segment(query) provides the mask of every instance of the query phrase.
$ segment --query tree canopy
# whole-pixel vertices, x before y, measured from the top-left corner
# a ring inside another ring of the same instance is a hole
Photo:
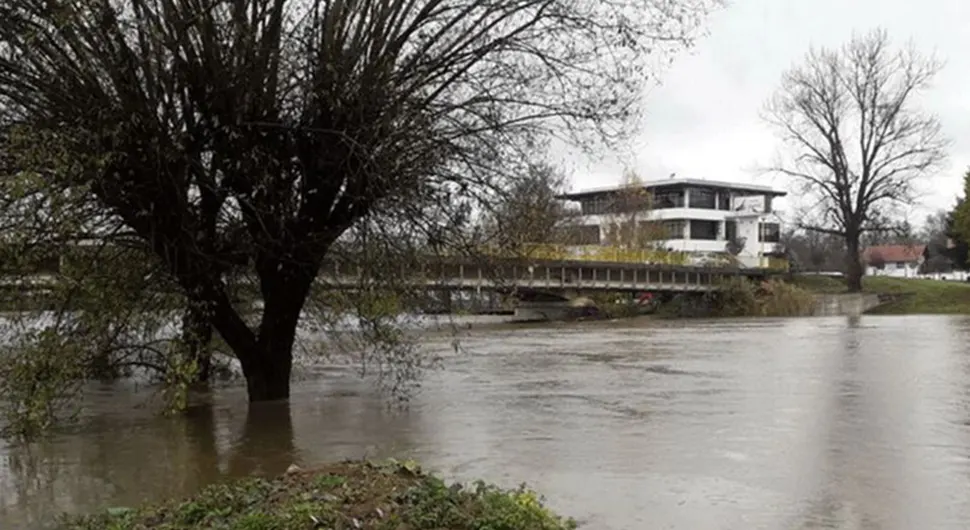
[[[791,157],[770,169],[793,179],[813,201],[799,225],[804,228],[837,236],[845,241],[847,282],[850,290],[860,291],[862,274],[860,239],[865,233],[895,229],[891,221],[894,208],[912,203],[919,189],[919,179],[932,176],[946,158],[947,140],[942,136],[939,119],[914,107],[915,99],[929,84],[942,65],[910,48],[894,50],[885,31],[877,30],[863,35],[858,35],[839,50],[811,50],[803,64],[786,73],[779,90],[767,106],[766,118],[779,132],[791,151]]]
[[[187,303],[196,307],[241,364],[251,401],[288,398],[296,330],[323,263],[343,249],[360,263],[361,250],[382,235],[385,252],[400,244],[437,243],[466,215],[523,176],[553,136],[590,151],[624,138],[637,124],[640,91],[653,77],[657,60],[689,44],[703,16],[718,0],[496,0],[133,0],[56,1],[8,0],[0,7],[0,125],[9,133],[8,156],[17,178],[4,179],[6,195],[40,197],[64,210],[45,211],[49,219],[88,219],[123,232]],[[233,295],[233,274],[250,270],[262,309],[249,320]],[[371,270],[374,280],[390,276]]]

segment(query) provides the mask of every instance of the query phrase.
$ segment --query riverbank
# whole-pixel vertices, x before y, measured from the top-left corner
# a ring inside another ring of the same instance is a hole
[[[545,508],[536,494],[524,488],[505,490],[479,482],[472,487],[448,484],[433,475],[424,473],[416,463],[391,461],[377,463],[360,461],[342,462],[311,471],[293,469],[277,479],[243,479],[207,487],[192,498],[134,509],[114,508],[104,513],[64,522],[63,530],[131,530],[143,528],[165,528],[171,530],[189,530],[207,528],[224,528],[252,530],[292,530],[314,528],[369,530],[390,530],[404,528],[409,530],[464,529],[523,530],[568,530],[577,527],[573,520],[560,518]]]
[[[863,291],[871,293],[896,295],[896,299],[867,312],[871,314],[899,315],[910,314],[970,314],[970,283],[964,282],[926,279],[895,278],[882,276],[863,278]],[[844,281],[837,278],[809,275],[797,275],[792,280],[792,284],[814,293],[827,294],[845,293],[846,289]]]

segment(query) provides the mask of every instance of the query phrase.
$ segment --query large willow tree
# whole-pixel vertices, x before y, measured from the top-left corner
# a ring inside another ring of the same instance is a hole
[[[389,211],[408,212],[411,205],[435,205],[435,215],[448,217],[447,208],[462,209],[513,182],[537,147],[554,135],[588,148],[622,137],[636,125],[638,99],[660,58],[687,44],[700,19],[718,0],[6,0],[0,4],[0,101],[4,126],[15,132],[17,151],[30,150],[31,170],[47,195],[79,194],[138,241],[186,296],[205,307],[204,315],[239,360],[253,401],[288,398],[295,332],[322,263],[338,241],[361,222]],[[229,293],[228,274],[242,262],[252,267],[264,307],[254,326],[247,323]],[[396,229],[403,231],[428,209],[414,209]]]

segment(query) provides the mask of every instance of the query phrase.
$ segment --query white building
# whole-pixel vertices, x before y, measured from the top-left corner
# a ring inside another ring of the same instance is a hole
[[[866,267],[866,274],[872,276],[885,276],[905,278],[919,277],[920,268],[924,261],[926,249],[926,245],[918,244],[910,245],[885,245],[868,247],[863,252],[863,261]]]
[[[736,256],[742,265],[752,267],[763,266],[765,257],[777,255],[780,238],[780,221],[772,206],[772,199],[785,196],[786,192],[764,186],[700,179],[672,178],[663,180],[643,182],[642,186],[649,198],[640,222],[661,223],[664,240],[658,242],[658,247],[692,254],[699,261],[726,254],[729,241],[733,239],[744,246]],[[559,198],[579,203],[581,210],[581,226],[578,230],[578,242],[585,245],[608,244],[609,227],[632,217],[619,206],[622,196],[629,193],[629,187],[612,187],[565,194]]]

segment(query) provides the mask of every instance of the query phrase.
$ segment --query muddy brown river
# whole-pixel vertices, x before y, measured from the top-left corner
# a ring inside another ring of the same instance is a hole
[[[159,418],[143,405],[146,393],[130,385],[104,386],[90,396],[83,424],[40,444],[0,448],[0,529],[42,529],[59,511],[80,512],[187,494],[226,476],[281,473],[292,462],[307,466],[335,459],[390,456],[415,458],[453,480],[481,478],[511,486],[525,481],[544,494],[553,507],[595,530],[710,529],[970,529],[970,319],[959,317],[874,317],[715,321],[482,331],[463,339],[464,352],[454,355],[446,339],[426,346],[446,355],[442,369],[427,375],[423,389],[406,412],[388,409],[386,400],[351,370],[321,367],[296,385],[290,406],[270,405],[248,409],[241,389],[216,391],[210,407],[196,406],[187,418]]]

